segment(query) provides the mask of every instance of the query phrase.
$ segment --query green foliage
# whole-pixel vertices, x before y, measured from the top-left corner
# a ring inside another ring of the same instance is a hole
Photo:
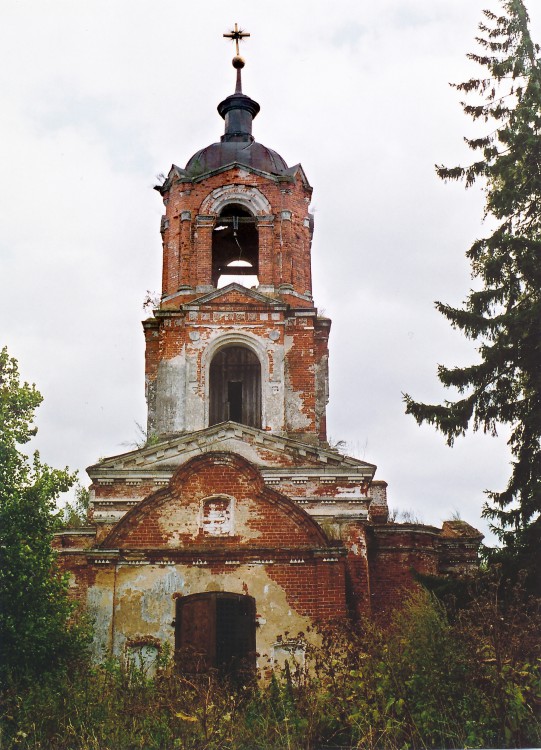
[[[67,598],[67,584],[57,569],[51,545],[53,534],[59,527],[60,520],[56,505],[57,497],[72,485],[75,477],[66,470],[55,470],[42,463],[37,451],[31,460],[19,451],[19,446],[27,443],[37,430],[33,425],[34,412],[42,399],[34,385],[20,384],[17,363],[4,348],[0,353],[0,662],[0,685],[11,679],[37,674],[68,661],[84,641],[83,632],[70,622],[74,608]]]
[[[468,56],[487,70],[485,76],[456,85],[458,91],[478,96],[474,104],[463,102],[464,111],[474,119],[490,124],[490,133],[484,137],[465,140],[478,157],[469,167],[437,168],[438,175],[445,180],[463,180],[467,187],[481,178],[486,190],[485,214],[491,217],[494,231],[488,236],[473,243],[467,254],[479,288],[471,292],[460,309],[437,301],[436,308],[469,339],[479,342],[480,362],[467,367],[438,366],[438,377],[445,387],[456,389],[461,398],[438,405],[421,404],[406,394],[407,411],[420,423],[431,423],[446,436],[449,446],[471,426],[495,436],[501,423],[511,427],[512,473],[505,491],[487,493],[490,500],[485,506],[484,515],[496,523],[495,529],[518,567],[530,569],[530,586],[541,588],[541,565],[538,552],[541,541],[541,331],[541,99],[541,66],[538,47],[532,42],[528,28],[529,17],[522,0],[503,0],[502,16],[484,10],[485,21],[480,24],[479,53]]]
[[[454,629],[460,639],[468,643],[472,654],[469,676],[482,690],[483,700],[487,716],[492,718],[500,742],[505,746],[519,746],[537,745],[541,739],[540,717],[539,713],[541,682],[541,644],[539,638],[539,626],[541,611],[541,600],[527,595],[520,578],[511,590],[497,568],[492,568],[472,581],[470,587],[470,604],[458,612]]]
[[[116,661],[28,684],[24,689],[12,687],[4,692],[0,745],[5,750],[117,750],[179,748],[186,750],[312,750],[330,747],[381,749],[448,747],[538,747],[541,740],[541,719],[536,711],[541,701],[540,646],[538,636],[539,609],[518,594],[515,602],[500,602],[498,580],[472,582],[470,604],[451,619],[428,593],[416,592],[387,627],[368,621],[358,628],[345,625],[327,627],[319,632],[320,646],[308,648],[305,668],[294,664],[274,673],[269,681],[243,687],[218,680],[217,675],[181,675],[164,655],[153,678],[144,670]]]
[[[77,483],[75,490],[75,496],[73,501],[66,503],[63,515],[63,524],[64,528],[73,529],[84,527],[87,523],[87,521],[90,499],[90,490]]]
[[[126,446],[133,450],[139,450],[148,447],[156,446],[160,441],[159,436],[153,433],[149,433],[145,427],[139,422],[135,421],[135,423],[137,434],[134,440],[123,443]],[[100,458],[99,462],[105,459]]]

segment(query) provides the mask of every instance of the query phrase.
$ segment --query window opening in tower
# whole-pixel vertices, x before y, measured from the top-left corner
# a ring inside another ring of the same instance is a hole
[[[215,424],[229,420],[255,427],[261,428],[261,366],[257,357],[250,349],[240,346],[230,346],[222,349],[215,355],[210,365],[209,418],[209,425]]]
[[[229,204],[223,209],[218,218],[213,232],[212,245],[212,282],[214,286],[221,287],[238,278],[240,283],[248,287],[258,284],[259,241],[256,218],[250,214],[248,210],[237,204]]]

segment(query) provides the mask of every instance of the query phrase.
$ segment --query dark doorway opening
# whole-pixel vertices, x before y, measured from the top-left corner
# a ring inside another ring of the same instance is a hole
[[[228,381],[228,393],[229,415],[230,420],[238,422],[242,422],[242,408],[243,400],[242,396],[243,392],[243,385],[242,381]]]
[[[206,592],[176,599],[175,637],[175,653],[177,665],[184,671],[190,673],[203,673],[214,669],[224,676],[243,678],[251,676],[255,670],[255,599],[249,596],[224,592]]]
[[[261,428],[261,366],[258,358],[251,350],[240,346],[230,346],[219,351],[212,360],[210,367],[210,384],[209,425],[217,424],[229,420],[255,427]]]

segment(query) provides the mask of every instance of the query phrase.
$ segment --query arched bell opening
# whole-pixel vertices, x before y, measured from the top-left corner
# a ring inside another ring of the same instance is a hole
[[[257,287],[259,284],[258,276],[253,273],[253,267],[248,261],[240,260],[234,260],[229,263],[227,267],[227,273],[222,273],[216,284],[217,288],[222,288],[231,283],[237,282],[247,288]]]
[[[221,287],[241,276],[243,286],[252,286],[258,283],[257,277],[259,268],[259,239],[256,219],[246,208],[234,203],[225,206],[216,221],[212,237],[212,282],[214,286]]]
[[[255,353],[246,347],[240,346],[227,346],[216,353],[210,364],[210,383],[209,426],[230,420],[253,427],[261,428],[261,364]]]

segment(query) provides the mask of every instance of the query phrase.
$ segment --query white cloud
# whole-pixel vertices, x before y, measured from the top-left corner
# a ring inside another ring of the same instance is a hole
[[[464,252],[481,231],[482,195],[438,183],[433,163],[454,163],[468,157],[461,137],[472,130],[447,82],[462,80],[471,68],[466,59],[486,0],[338,0],[332,4],[316,0],[188,4],[165,0],[158,3],[96,0],[4,0],[0,42],[0,84],[3,102],[0,185],[0,317],[3,337],[27,379],[35,381],[47,398],[38,415],[40,433],[35,442],[50,463],[82,469],[102,455],[120,452],[136,434],[135,421],[144,422],[142,302],[146,289],[160,290],[160,197],[151,189],[158,172],[167,172],[172,161],[182,166],[195,151],[218,138],[223,129],[215,105],[233,89],[232,48],[221,36],[236,20],[253,35],[245,45],[245,90],[263,105],[254,127],[255,138],[278,151],[291,164],[301,161],[315,190],[316,230],[313,252],[315,300],[332,319],[330,434],[360,448],[364,458],[379,465],[378,477],[389,480],[390,505],[413,509],[432,524],[459,508],[465,519],[486,529],[479,519],[484,487],[501,488],[507,473],[505,441],[472,435],[449,451],[435,431],[419,428],[403,413],[402,390],[427,399],[442,397],[435,375],[436,362],[468,362],[472,349],[433,311],[434,298],[457,303],[466,296],[470,281]],[[530,0],[534,37],[541,40],[541,11]]]

